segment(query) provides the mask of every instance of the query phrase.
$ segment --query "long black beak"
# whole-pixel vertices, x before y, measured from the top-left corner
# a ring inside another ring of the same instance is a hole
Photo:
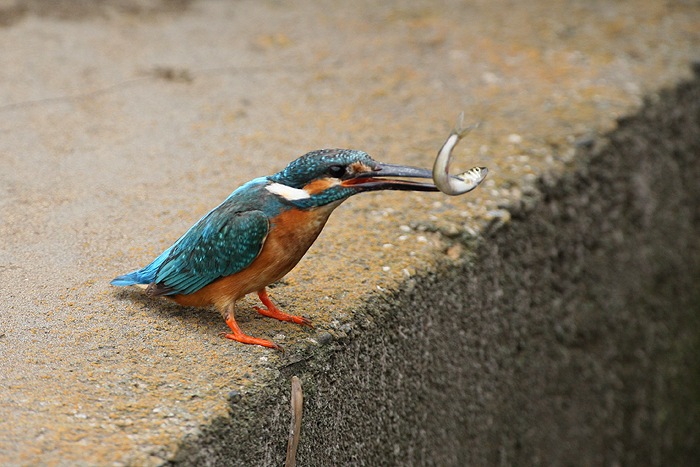
[[[432,170],[406,166],[380,163],[372,172],[366,172],[357,174],[357,176],[343,181],[341,185],[355,188],[359,191],[396,190],[421,191],[439,191],[435,185],[431,183],[425,183],[408,180],[385,178],[386,177],[415,178],[432,179]]]

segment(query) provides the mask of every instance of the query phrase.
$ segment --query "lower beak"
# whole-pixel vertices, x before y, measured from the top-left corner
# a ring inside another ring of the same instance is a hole
[[[356,177],[341,182],[342,186],[355,188],[359,191],[396,190],[421,191],[439,191],[435,185],[431,183],[425,183],[409,180],[386,178],[384,177],[415,178],[432,179],[432,171],[414,167],[389,164],[379,164],[377,168],[373,171],[360,174]]]

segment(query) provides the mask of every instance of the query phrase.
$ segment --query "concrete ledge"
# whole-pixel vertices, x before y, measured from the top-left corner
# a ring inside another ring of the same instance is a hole
[[[0,75],[0,465],[160,465],[170,463],[280,465],[285,450],[290,375],[302,377],[307,399],[299,465],[410,463],[455,464],[680,463],[692,457],[697,443],[697,317],[697,82],[687,65],[698,58],[700,8],[692,2],[440,1],[333,2],[110,0],[91,2],[0,1],[0,43],[4,44]],[[341,205],[300,265],[270,292],[284,310],[309,316],[317,327],[313,331],[259,317],[244,300],[237,318],[246,333],[283,342],[286,355],[224,341],[217,336],[226,327],[215,311],[181,307],[108,286],[109,280],[152,259],[236,187],[253,178],[279,170],[296,156],[321,147],[353,147],[389,162],[429,167],[455,116],[461,111],[484,124],[458,147],[460,164],[489,166],[489,177],[480,189],[461,197],[414,193],[366,194]]]
[[[558,178],[542,177],[508,208],[512,219],[477,238],[465,236],[450,240],[475,253],[462,261],[411,280],[393,295],[375,295],[355,316],[349,338],[326,346],[299,361],[279,367],[279,375],[264,392],[250,392],[231,405],[231,416],[214,422],[203,434],[183,444],[175,458],[180,465],[220,463],[282,465],[286,439],[289,377],[296,374],[302,379],[306,398],[299,462],[305,465],[688,465],[700,456],[700,366],[696,358],[700,349],[700,183],[700,79],[656,95],[638,114],[620,121],[617,131],[579,146],[576,166]]]

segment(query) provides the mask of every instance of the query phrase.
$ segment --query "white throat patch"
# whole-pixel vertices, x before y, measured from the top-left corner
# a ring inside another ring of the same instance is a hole
[[[292,201],[311,198],[311,196],[308,192],[302,189],[293,188],[286,185],[275,182],[265,187],[268,191],[285,199],[289,201]]]

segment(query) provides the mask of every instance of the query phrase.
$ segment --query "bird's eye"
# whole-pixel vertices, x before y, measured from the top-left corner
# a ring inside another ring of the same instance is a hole
[[[333,165],[328,168],[328,172],[327,172],[331,177],[338,178],[342,177],[346,172],[346,170],[344,166],[338,165]]]

